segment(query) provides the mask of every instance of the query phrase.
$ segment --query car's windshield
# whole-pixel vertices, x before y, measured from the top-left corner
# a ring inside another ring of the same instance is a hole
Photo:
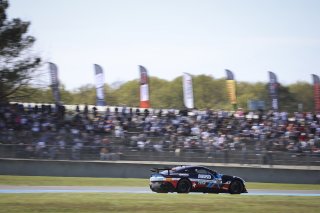
[[[166,170],[160,172],[160,174],[167,175],[173,173],[188,173],[186,168],[182,167],[176,167]]]
[[[160,174],[167,175],[168,175],[168,170],[163,170],[165,171],[161,171]]]

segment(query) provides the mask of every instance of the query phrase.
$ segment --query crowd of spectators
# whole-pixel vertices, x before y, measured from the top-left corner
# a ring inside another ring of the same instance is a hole
[[[83,154],[104,160],[112,160],[121,158],[122,150],[161,152],[169,151],[173,152],[178,156],[182,153],[204,153],[209,156],[217,152],[239,152],[254,151],[304,153],[310,153],[320,156],[320,113],[316,114],[309,112],[302,113],[298,112],[294,113],[267,111],[246,112],[240,109],[234,112],[222,110],[206,110],[202,111],[196,110],[191,111],[183,110],[157,110],[122,107],[105,107],[102,111],[94,106],[76,106],[72,109],[66,110],[65,106],[41,105],[5,104],[0,106],[0,144],[2,152],[13,150],[16,157],[62,159],[69,159],[78,160],[83,158]]]

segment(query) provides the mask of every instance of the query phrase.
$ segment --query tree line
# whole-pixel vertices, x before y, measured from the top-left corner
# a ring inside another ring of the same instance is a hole
[[[193,79],[194,104],[197,109],[222,109],[231,110],[232,106],[229,102],[226,86],[226,80],[222,78],[218,79],[207,75],[195,75]],[[183,98],[182,77],[178,77],[171,81],[166,80],[155,77],[150,77],[149,82],[151,107],[156,108],[171,109],[169,108],[180,109],[184,109]],[[313,89],[312,85],[306,82],[298,82],[290,85],[280,85],[279,90],[279,110],[291,112],[298,111],[298,106],[300,103],[303,111],[313,111],[314,106],[313,97]],[[112,106],[117,106],[124,105],[132,107],[139,107],[139,80],[135,79],[122,84],[117,88],[113,88],[106,83],[104,88],[106,104]],[[259,82],[255,83],[241,82],[237,82],[237,98],[238,106],[247,110],[247,104],[249,100],[260,100],[265,102],[266,109],[270,109],[271,106],[267,83]],[[60,86],[61,100],[64,104],[88,104],[95,105],[96,101],[96,89],[94,85],[87,84],[71,91],[67,90],[64,85]],[[11,101],[23,102],[42,103],[54,103],[51,88],[38,88],[29,86],[20,90],[24,95]]]

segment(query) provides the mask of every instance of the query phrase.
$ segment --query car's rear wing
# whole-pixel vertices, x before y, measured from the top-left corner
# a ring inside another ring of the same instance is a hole
[[[163,171],[167,170],[169,175],[170,173],[171,168],[154,168],[150,169],[151,172],[160,173],[158,172]]]

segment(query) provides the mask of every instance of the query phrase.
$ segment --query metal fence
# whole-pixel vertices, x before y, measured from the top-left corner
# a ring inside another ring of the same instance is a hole
[[[184,162],[226,163],[251,164],[284,165],[295,165],[320,166],[320,153],[303,152],[299,153],[277,151],[255,150],[248,150],[244,151],[234,150],[214,150],[192,149],[174,149],[154,147],[146,148],[133,147],[126,145],[113,143],[113,144],[107,147],[101,146],[84,146],[80,147],[74,146],[61,147],[57,146],[50,146],[40,147],[27,145],[11,144],[4,144],[0,145],[0,158],[40,159],[63,160],[122,160],[145,161],[161,161]]]

